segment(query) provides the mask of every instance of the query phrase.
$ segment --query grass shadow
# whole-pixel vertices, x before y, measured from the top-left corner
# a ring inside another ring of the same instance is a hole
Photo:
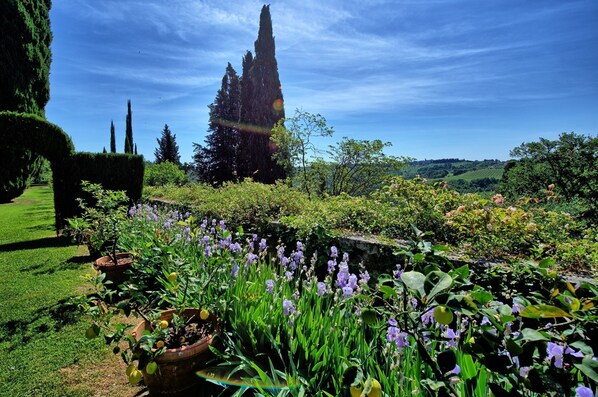
[[[60,332],[64,326],[75,324],[83,313],[81,309],[76,302],[74,296],[61,299],[55,304],[39,308],[30,314],[27,319],[9,320],[0,324],[0,335],[2,335],[4,340],[10,342],[14,349],[20,344],[26,344],[41,337],[45,334],[51,331],[56,332]]]
[[[34,240],[22,241],[0,245],[0,252],[9,252],[14,251],[35,249],[44,248],[53,248],[66,247],[72,245],[72,243],[69,238],[63,237],[47,237]]]
[[[55,230],[55,226],[54,225],[42,224],[41,225],[31,226],[26,228],[26,230],[31,232],[42,231],[53,231]]]
[[[93,262],[93,258],[89,255],[85,256],[77,256],[73,257],[68,260],[55,265],[46,263],[46,262],[35,264],[21,269],[20,272],[23,273],[27,273],[29,272],[34,275],[47,275],[55,273],[60,271],[75,270],[79,269],[82,265],[86,264],[90,264]]]

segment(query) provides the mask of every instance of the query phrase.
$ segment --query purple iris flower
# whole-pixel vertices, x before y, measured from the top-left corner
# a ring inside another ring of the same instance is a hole
[[[328,273],[332,274],[335,270],[336,268],[336,264],[337,264],[335,260],[329,260],[328,263]]]
[[[274,285],[275,285],[273,280],[270,279],[266,281],[266,291],[271,294],[273,293],[273,291]]]
[[[521,312],[524,308],[525,307],[521,298],[517,297],[513,298],[512,312],[513,314],[517,314]]]
[[[390,342],[394,342],[399,349],[401,349],[405,346],[409,346],[408,334],[404,332],[401,332],[397,325],[398,325],[396,320],[392,318],[388,320],[389,327],[388,327],[386,339]]]
[[[336,247],[337,246],[332,246],[331,248],[331,252],[330,257],[333,258],[337,258],[338,256],[338,251]]]
[[[339,267],[339,271],[337,275],[337,286],[341,287],[345,287],[347,284],[349,280],[350,275],[349,271],[348,266],[345,262],[342,262]]]
[[[447,328],[446,332],[441,335],[447,339],[447,347],[452,348],[457,348],[457,344],[460,336],[460,332],[459,331],[455,332],[452,328]]]
[[[564,355],[567,354],[579,358],[583,357],[584,354],[569,347],[566,348],[562,345],[557,344],[552,342],[548,342],[547,351],[547,360],[550,361],[554,358],[554,366],[557,368],[563,368]]]
[[[287,316],[295,312],[295,309],[292,301],[288,300],[284,299],[286,300],[283,300],[283,313],[286,317]]]
[[[397,270],[393,271],[394,278],[397,280],[400,280],[403,272],[402,270],[402,266],[399,264],[397,264],[396,267]]]
[[[317,287],[318,288],[317,293],[318,296],[322,296],[326,294],[326,285],[322,282],[318,282]]]
[[[350,286],[346,286],[342,288],[343,294],[343,298],[346,299],[350,298],[353,294],[353,290]]]
[[[242,248],[240,244],[237,242],[233,244],[231,244],[229,248],[231,252],[236,253],[240,253],[242,252]]]
[[[257,255],[250,253],[248,254],[247,255],[247,267],[251,266],[254,261],[258,258]]]
[[[347,285],[353,289],[354,291],[357,287],[357,276],[354,274],[350,274]]]
[[[362,272],[364,273],[360,273],[359,278],[360,278],[359,283],[361,285],[367,285],[370,279],[370,276],[368,272],[366,271]]]
[[[259,244],[259,251],[262,252],[266,249],[266,239],[261,239],[260,243]]]
[[[576,397],[595,397],[595,395],[593,391],[589,388],[585,386],[580,386],[575,390],[576,394]]]
[[[434,310],[434,308],[431,308],[421,316],[421,320],[423,325],[426,326],[428,326],[433,322],[434,318],[433,314]]]

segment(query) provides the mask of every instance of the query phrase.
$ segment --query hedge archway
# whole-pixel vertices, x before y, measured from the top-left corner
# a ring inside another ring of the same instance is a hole
[[[141,197],[143,182],[144,165],[142,156],[127,154],[77,153],[69,136],[59,127],[36,115],[15,112],[1,111],[0,116],[0,141],[6,144],[24,148],[44,157],[50,161],[53,174],[54,190],[55,223],[57,231],[65,227],[65,219],[74,216],[79,212],[76,199],[81,193],[80,187],[82,179],[95,183],[100,183],[107,189],[126,191],[128,197],[135,201]]]

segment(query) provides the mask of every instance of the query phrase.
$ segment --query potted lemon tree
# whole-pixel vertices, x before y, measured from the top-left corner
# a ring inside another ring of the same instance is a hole
[[[82,190],[90,197],[94,205],[90,205],[82,198],[78,199],[82,213],[80,217],[68,219],[69,231],[77,242],[87,244],[91,255],[97,257],[93,265],[94,269],[105,274],[104,283],[111,283],[114,288],[126,279],[125,271],[131,268],[133,260],[129,252],[119,252],[118,244],[123,224],[127,217],[127,209],[126,204],[129,200],[123,191],[104,190],[101,185],[82,181]]]

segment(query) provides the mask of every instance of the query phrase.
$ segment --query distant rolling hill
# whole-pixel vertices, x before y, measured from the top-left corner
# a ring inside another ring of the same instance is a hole
[[[498,160],[480,160],[446,159],[439,160],[423,160],[415,161],[398,171],[397,174],[407,179],[412,179],[418,176],[427,179],[431,182],[444,181],[448,182],[450,186],[463,193],[470,192],[494,192],[502,176],[504,167],[506,162]]]

